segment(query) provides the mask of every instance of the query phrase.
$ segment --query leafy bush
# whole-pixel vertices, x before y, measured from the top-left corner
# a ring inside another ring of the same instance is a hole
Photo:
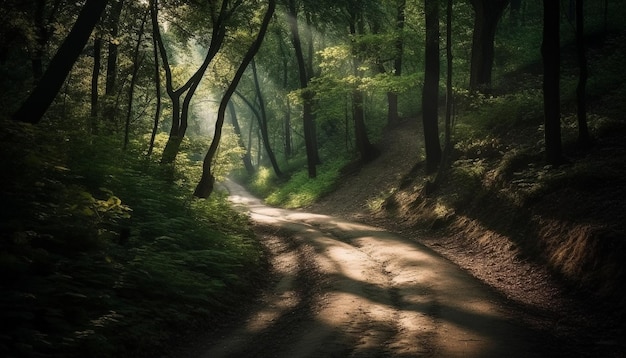
[[[1,165],[8,170],[0,179],[0,208],[3,218],[0,229],[0,320],[4,323],[0,333],[0,352],[5,356],[81,356],[100,357],[149,355],[172,338],[172,334],[211,319],[244,298],[264,260],[260,249],[247,225],[247,219],[230,208],[224,196],[216,195],[207,200],[194,200],[190,195],[192,176],[189,152],[180,153],[182,160],[173,167],[164,168],[139,156],[139,151],[121,152],[118,140],[104,137],[94,138],[4,121],[0,135]]]
[[[461,98],[460,101],[466,109],[456,125],[456,132],[457,136],[462,138],[466,137],[481,136],[488,134],[504,133],[513,128],[520,125],[539,124],[542,122],[543,110],[543,105],[542,94],[540,90],[530,89],[500,96],[492,96],[479,93],[462,92],[458,92]]]

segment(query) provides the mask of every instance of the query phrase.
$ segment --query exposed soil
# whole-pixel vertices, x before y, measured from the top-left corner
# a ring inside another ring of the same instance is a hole
[[[620,318],[623,314],[620,302],[610,301],[582,286],[583,280],[574,283],[549,264],[549,254],[538,249],[541,245],[553,245],[553,255],[561,254],[563,260],[576,255],[571,250],[592,251],[584,236],[597,231],[604,232],[606,227],[616,228],[623,220],[622,185],[613,185],[605,182],[605,194],[596,192],[584,197],[568,189],[550,194],[530,211],[516,209],[492,199],[497,196],[478,199],[479,203],[455,210],[438,205],[437,195],[444,197],[455,189],[445,186],[436,194],[426,198],[424,187],[429,179],[423,175],[424,168],[409,158],[419,158],[418,146],[420,131],[416,121],[408,121],[388,132],[381,143],[382,155],[374,161],[360,168],[357,175],[348,175],[342,179],[340,187],[308,210],[383,227],[427,246],[462,268],[501,294],[519,308],[520,317],[529,326],[543,331],[574,349],[578,357],[626,357],[626,346],[623,341],[624,325]],[[530,182],[540,169],[533,169],[531,164],[530,169],[516,173],[519,185]],[[611,157],[623,155],[623,145],[617,148],[603,149],[612,153]],[[615,276],[615,281],[607,280],[606,287],[620,285],[620,278]],[[530,225],[544,225],[534,231],[530,230]],[[611,170],[623,170],[623,165],[612,166]],[[568,243],[564,240],[578,240],[582,244]],[[531,237],[540,231],[541,238]],[[564,225],[567,220],[577,224]],[[432,213],[441,209],[444,213]],[[614,206],[607,210],[606,205]]]
[[[414,123],[408,122],[388,132],[381,144],[381,156],[357,172],[347,173],[337,190],[312,207],[297,212],[267,207],[233,183],[228,184],[232,201],[250,211],[258,235],[267,250],[271,266],[269,284],[256,304],[244,308],[241,320],[233,320],[232,325],[209,332],[196,343],[170,356],[211,357],[525,357],[533,356],[604,357],[626,357],[626,348],[621,339],[624,332],[620,321],[592,296],[578,294],[540,260],[531,256],[495,225],[489,229],[477,219],[482,213],[433,215],[434,220],[428,228],[419,224],[409,211],[401,211],[402,205],[413,206],[416,216],[426,209],[437,210],[430,199],[415,204],[416,189],[423,185],[422,168],[408,158],[419,158],[418,146],[419,130]],[[526,218],[506,217],[521,213],[506,208],[495,212],[506,222],[518,222],[523,228]],[[389,198],[396,201],[389,209]]]
[[[235,321],[231,329],[210,332],[196,344],[171,356],[215,357],[488,357],[575,356],[575,352],[540,327],[529,326],[520,318],[522,312],[501,296],[431,250],[416,242],[375,227],[343,220],[332,216],[266,207],[237,184],[227,183],[232,200],[249,211],[259,236],[269,253],[272,277],[259,302],[248,310],[242,321]]]
[[[292,211],[266,207],[234,183],[228,184],[234,202],[250,212],[259,238],[267,250],[270,267],[267,286],[254,305],[242,307],[241,316],[228,324],[206,332],[195,343],[168,355],[172,357],[557,357],[626,357],[622,313],[613,309],[618,306],[579,284],[575,285],[549,264],[549,257],[536,247],[540,240],[556,242],[562,238],[590,236],[599,226],[588,220],[583,226],[572,224],[573,232],[564,233],[563,219],[581,210],[581,198],[564,192],[547,194],[549,200],[532,204],[532,214],[494,196],[476,193],[479,202],[451,209],[437,199],[454,195],[454,188],[443,186],[436,195],[424,195],[425,177],[414,158],[419,158],[419,129],[415,121],[407,121],[387,133],[380,145],[382,155],[366,166],[353,166],[345,175],[336,191],[311,207],[298,211]],[[517,184],[531,183],[541,168],[530,167],[516,173]],[[585,206],[606,205],[607,197],[600,195]],[[621,211],[607,217],[604,222],[620,222]],[[541,237],[528,237],[541,223]],[[559,200],[570,203],[571,207],[554,205]],[[561,247],[570,248],[577,244],[563,243]]]

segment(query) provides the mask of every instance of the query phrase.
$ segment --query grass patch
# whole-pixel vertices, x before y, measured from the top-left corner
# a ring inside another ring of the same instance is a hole
[[[252,192],[261,197],[265,198],[266,204],[288,208],[297,208],[306,206],[313,203],[318,199],[332,191],[335,187],[340,175],[339,171],[347,161],[343,159],[337,159],[318,166],[317,177],[313,179],[309,179],[307,168],[301,169],[292,174],[288,180],[284,181],[279,180],[269,168],[261,167],[254,176],[248,183]]]

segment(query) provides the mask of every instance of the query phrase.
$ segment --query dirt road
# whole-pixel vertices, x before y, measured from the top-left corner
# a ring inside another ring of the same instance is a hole
[[[274,286],[267,290],[262,301],[241,326],[218,340],[195,347],[192,355],[198,357],[509,357],[533,357],[551,355],[543,350],[546,344],[537,338],[538,334],[515,322],[502,300],[468,274],[423,246],[373,227],[348,222],[327,216],[267,207],[249,194],[240,186],[232,182],[227,184],[233,202],[248,212],[258,226],[272,257],[272,265],[277,277]]]

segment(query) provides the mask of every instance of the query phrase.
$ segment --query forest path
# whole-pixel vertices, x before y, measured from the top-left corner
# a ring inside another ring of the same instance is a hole
[[[227,182],[231,202],[249,212],[270,254],[270,259],[276,278],[264,294],[262,300],[250,313],[243,324],[216,341],[211,339],[194,348],[190,356],[199,357],[487,357],[518,357],[541,356],[544,345],[537,341],[537,334],[515,322],[501,299],[471,276],[425,247],[371,226],[353,223],[328,216],[267,207],[236,183]]]

